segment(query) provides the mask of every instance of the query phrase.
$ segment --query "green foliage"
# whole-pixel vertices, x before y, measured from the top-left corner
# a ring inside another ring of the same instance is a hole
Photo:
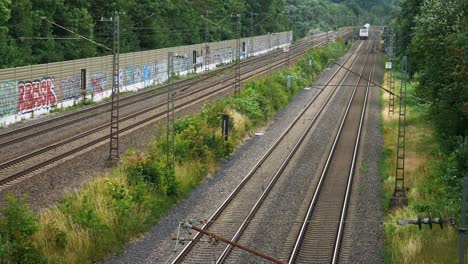
[[[401,3],[401,11],[395,22],[395,29],[399,37],[399,49],[401,55],[408,55],[410,72],[417,84],[414,90],[410,90],[407,103],[415,110],[423,114],[424,118],[429,121],[435,132],[435,139],[438,143],[438,150],[442,161],[435,166],[436,175],[428,186],[429,190],[435,183],[441,186],[439,195],[446,198],[447,194],[459,193],[461,189],[461,179],[466,176],[467,165],[466,146],[468,131],[468,112],[466,108],[468,101],[468,86],[466,52],[468,48],[468,30],[466,26],[468,22],[468,2],[463,0],[406,0]],[[455,211],[459,208],[459,203],[449,198],[441,199]],[[427,208],[425,204],[418,207],[419,208]]]
[[[157,192],[175,196],[177,187],[174,177],[174,171],[166,166],[165,160],[159,159],[155,159],[148,155],[138,154],[135,153],[128,158],[125,164],[124,168],[127,178],[128,183],[132,186],[144,185],[152,189]]]
[[[444,176],[441,178],[446,182],[447,182],[449,186],[460,186],[459,182],[460,183],[463,177],[468,177],[468,170],[465,169],[468,167],[468,139],[466,138],[459,137],[457,141],[458,145],[453,151],[447,158],[444,168]]]
[[[54,38],[68,38],[77,36],[53,25],[40,17],[46,17],[70,30],[104,45],[112,48],[112,23],[100,21],[110,19],[116,12],[120,12],[120,44],[121,52],[128,52],[221,40],[231,39],[235,37],[236,23],[230,18],[231,14],[240,13],[242,17],[242,36],[281,31],[287,29],[287,17],[279,15],[284,11],[285,3],[281,0],[257,0],[253,1],[239,0],[220,1],[222,0],[192,1],[179,0],[171,1],[101,0],[81,1],[0,0],[0,68],[75,59],[109,54],[108,50],[84,40],[54,40]],[[254,18],[254,22],[260,22],[251,33],[250,26],[250,11],[260,14]],[[207,35],[204,28],[210,24]]]
[[[242,96],[238,96],[233,98],[231,103],[234,107],[234,109],[241,113],[245,115],[253,122],[254,126],[258,125],[262,121],[264,116],[260,107],[260,101],[264,101],[263,97],[259,97],[257,91],[250,86],[243,90]],[[262,104],[264,110],[268,111],[271,106],[267,106],[267,103]]]
[[[31,236],[37,231],[38,227],[37,217],[31,213],[25,198],[18,199],[8,196],[5,198],[7,205],[3,210],[0,219],[0,259],[1,263],[42,263],[43,261],[42,257],[34,246],[31,240]]]
[[[61,107],[55,107],[50,110],[50,113],[60,113],[73,111],[78,109],[84,106],[93,105],[97,103],[91,99],[86,99],[84,102],[74,103],[73,106],[65,108]]]
[[[83,201],[73,214],[71,214],[74,223],[79,225],[90,230],[94,233],[102,233],[107,227],[103,224],[99,218],[95,209],[93,206],[93,202],[91,201],[89,196],[84,196]]]
[[[207,124],[210,128],[218,128],[222,121],[222,116],[224,113],[224,109],[225,111],[226,104],[225,100],[219,100],[205,106],[202,110],[200,114],[201,118],[205,119]],[[182,120],[185,120],[189,118],[186,118]]]

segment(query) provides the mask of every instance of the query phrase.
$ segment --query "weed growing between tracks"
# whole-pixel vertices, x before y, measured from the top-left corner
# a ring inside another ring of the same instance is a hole
[[[407,194],[409,201],[409,206],[400,210],[387,212],[384,225],[386,237],[384,259],[384,263],[457,263],[458,237],[456,230],[445,225],[443,231],[436,225],[431,232],[428,226],[424,226],[420,232],[416,225],[404,226],[397,226],[397,220],[406,219],[416,219],[419,212],[424,217],[428,217],[431,212],[434,217],[452,217],[459,218],[460,212],[461,189],[458,180],[452,176],[456,174],[458,156],[463,154],[463,144],[460,145],[460,151],[454,153],[449,157],[442,155],[441,147],[435,138],[434,131],[428,119],[427,105],[417,100],[414,89],[416,84],[412,83],[408,87],[408,106],[406,144],[405,177],[405,185],[410,188]],[[384,150],[380,164],[380,173],[384,182],[383,199],[383,207],[387,209],[394,189],[396,152],[396,142],[398,130],[398,107],[395,107],[395,113],[393,117],[388,115],[388,97],[386,93],[382,99],[382,109],[384,144]],[[398,98],[395,98],[395,105],[398,106]],[[399,84],[395,90],[399,91]]]
[[[268,78],[261,78],[246,84],[245,89],[238,94],[221,99],[205,106],[200,113],[191,115],[176,121],[176,166],[175,173],[167,168],[165,162],[165,135],[161,132],[150,145],[145,153],[130,151],[123,157],[118,167],[111,173],[98,178],[85,185],[80,191],[67,197],[57,205],[48,209],[36,216],[29,213],[23,200],[10,199],[9,205],[4,212],[8,212],[11,208],[21,207],[16,216],[3,213],[0,219],[0,236],[9,243],[0,245],[1,262],[13,263],[26,258],[33,258],[33,262],[70,263],[88,263],[101,260],[110,254],[118,252],[125,246],[129,239],[145,232],[153,225],[175,204],[188,196],[191,192],[207,175],[215,172],[219,162],[227,158],[254,129],[267,123],[277,112],[285,107],[302,88],[310,84],[325,67],[333,60],[344,54],[346,50],[343,42],[337,42],[306,54],[297,64],[289,69],[277,72]],[[224,142],[221,132],[221,114],[230,114],[230,139]],[[20,226],[31,226],[26,233],[16,224],[18,217],[28,219],[27,223],[18,222]],[[3,237],[4,230],[16,230],[14,235]],[[292,76],[291,89],[286,88],[288,73]],[[17,246],[14,251],[7,247],[15,242]],[[309,59],[313,62],[310,66]]]
[[[97,103],[90,99],[87,99],[83,102],[74,103],[73,106],[68,107],[64,108],[62,107],[60,108],[56,107],[51,109],[50,112],[51,113],[60,113],[73,111],[81,108],[85,106],[94,105]]]

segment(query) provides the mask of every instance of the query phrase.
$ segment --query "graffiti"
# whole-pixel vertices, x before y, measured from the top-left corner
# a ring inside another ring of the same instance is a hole
[[[204,57],[200,56],[201,57],[196,57],[196,64],[199,66],[204,63]]]
[[[158,79],[158,75],[160,71],[158,66],[158,62],[154,62],[151,68],[151,78],[152,80],[156,80]]]
[[[41,68],[45,65],[31,66],[31,73],[19,71],[12,82],[9,74],[0,76],[0,116],[3,122],[11,120],[16,120],[19,115],[40,109],[34,114],[41,114],[47,112],[51,107],[64,102],[63,106],[68,108],[74,100],[79,100],[82,94],[81,89],[85,88],[88,98],[98,101],[109,95],[113,80],[112,71],[106,68],[100,69],[95,66],[102,65],[99,57],[87,60],[86,64],[93,67],[88,69],[86,85],[82,83],[80,72],[67,73],[64,77],[59,69],[66,66],[61,64],[56,69],[48,68],[49,76],[63,76],[63,78],[54,80],[54,78],[35,79],[27,76],[43,76]],[[149,86],[167,81],[168,75],[168,62],[166,58],[150,57],[143,53],[134,55],[128,62],[133,65],[127,64],[118,72],[121,91],[134,91]],[[188,46],[177,48],[183,51],[174,59],[173,70],[176,74],[192,73],[205,64],[205,69],[212,68],[218,64],[226,63],[235,59],[236,49],[232,46],[232,42],[222,42],[212,47],[202,47],[195,52],[193,48]],[[292,36],[289,32],[288,36],[282,35],[275,38],[267,35],[242,43],[241,57],[253,52],[262,53],[271,46],[292,41]]]
[[[143,67],[139,66],[127,66],[126,69],[126,85],[130,85],[139,83],[144,82],[144,86],[147,86],[152,84],[152,80],[157,80],[158,78],[158,73],[161,71],[157,68],[160,66],[156,63],[152,64],[154,65],[144,65]]]
[[[76,76],[71,76],[63,80],[61,80],[61,88],[63,100],[69,100],[77,98],[80,96],[81,84],[81,77],[78,75],[74,75]]]
[[[147,86],[151,84],[151,65],[144,65],[143,70],[143,77],[144,85]]]
[[[108,79],[107,77],[107,73],[99,72],[97,72],[92,74],[90,83],[88,86],[88,90],[92,92],[93,94],[96,93],[101,93],[104,91],[107,84]]]
[[[55,91],[55,82],[53,78],[44,78],[44,79],[31,82],[19,82],[18,87],[19,93],[18,98],[17,113],[24,113],[39,109],[44,107],[57,106],[57,99]]]
[[[174,61],[174,73],[175,71],[178,75],[181,72],[189,70],[191,67],[191,58],[186,57],[184,58],[175,58]]]
[[[167,77],[167,63],[159,63],[155,62],[154,66],[152,79],[156,81],[158,83],[162,83]]]
[[[213,61],[218,64],[228,60],[232,60],[233,58],[233,53],[232,48],[228,47],[226,48],[216,49],[213,54]]]
[[[134,69],[134,81],[135,83],[139,83],[143,81],[143,77],[142,68],[139,66],[135,66]]]
[[[121,69],[119,69],[119,86],[121,90],[123,89],[124,85],[124,77],[123,70]]]
[[[11,81],[8,81],[4,82],[0,82],[0,116],[3,116],[9,114],[14,114],[17,108],[17,94],[16,83]]]
[[[134,67],[132,66],[127,66],[126,69],[126,85],[129,85],[134,84],[135,80],[134,79]]]

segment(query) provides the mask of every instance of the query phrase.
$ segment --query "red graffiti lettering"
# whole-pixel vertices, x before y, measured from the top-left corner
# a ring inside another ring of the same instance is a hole
[[[39,81],[34,81],[32,84],[32,101],[30,101],[30,109],[38,108],[42,106],[41,93],[40,88]]]
[[[101,77],[93,77],[91,81],[92,83],[92,87],[94,92],[101,93],[103,92],[103,89],[101,85],[102,81]]]
[[[55,93],[52,89],[54,86],[54,80],[50,78],[46,79],[43,79],[41,82],[42,100],[43,106],[52,106],[57,105],[57,99]]]
[[[28,112],[45,107],[48,107],[57,105],[57,100],[56,95],[53,89],[54,87],[54,79],[50,78],[44,78],[44,79],[31,82],[21,82],[17,85],[19,90],[17,112],[20,113],[24,113]]]
[[[25,103],[25,87],[24,83],[19,83],[18,86],[19,93],[18,98],[17,112],[19,113],[22,112],[22,107],[24,107]]]

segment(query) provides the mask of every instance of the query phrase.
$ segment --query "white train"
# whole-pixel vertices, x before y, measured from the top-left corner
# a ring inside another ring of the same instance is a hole
[[[370,27],[370,24],[367,23],[360,29],[359,34],[359,38],[362,39],[368,39]]]

